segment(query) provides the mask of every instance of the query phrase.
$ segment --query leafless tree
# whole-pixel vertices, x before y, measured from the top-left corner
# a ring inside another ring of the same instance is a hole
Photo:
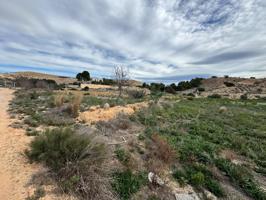
[[[115,80],[116,78],[116,83],[118,87],[119,93],[119,97],[121,97],[123,89],[124,86],[128,84],[129,80],[129,71],[123,66],[115,66],[114,70]]]

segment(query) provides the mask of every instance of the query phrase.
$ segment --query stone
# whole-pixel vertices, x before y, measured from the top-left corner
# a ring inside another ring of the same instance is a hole
[[[105,109],[109,109],[110,107],[111,106],[107,103],[105,103],[103,107]]]
[[[149,172],[148,177],[149,182],[157,185],[162,186],[165,184],[163,180],[158,176],[154,173],[153,172]]]
[[[228,111],[227,107],[223,106],[222,105],[219,109],[219,112],[222,113],[227,112]]]
[[[174,195],[176,200],[200,200],[198,196],[194,193],[188,194],[190,193],[175,193]]]
[[[206,190],[203,191],[203,192],[206,197],[207,200],[217,200],[217,197],[210,192]]]

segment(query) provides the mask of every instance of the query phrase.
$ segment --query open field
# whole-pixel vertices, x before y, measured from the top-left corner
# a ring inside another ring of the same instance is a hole
[[[103,95],[95,93],[103,88],[93,88],[88,91],[70,90],[63,91],[41,90],[17,90],[10,105],[9,113],[14,120],[12,127],[24,129],[23,133],[32,141],[26,153],[31,162],[42,163],[53,174],[53,179],[64,193],[73,195],[78,199],[114,199],[131,200],[145,199],[149,200],[166,199],[174,200],[183,199],[253,199],[264,200],[266,196],[266,166],[266,103],[264,99],[252,100],[232,100],[224,98],[196,98],[189,96],[162,94],[131,95],[125,91],[121,98],[117,98],[117,94]],[[116,89],[110,88],[111,93]]]

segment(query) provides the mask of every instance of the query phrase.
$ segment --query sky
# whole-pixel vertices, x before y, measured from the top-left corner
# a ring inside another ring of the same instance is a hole
[[[22,0],[1,0],[0,5],[0,72],[29,71],[36,71],[69,76],[73,76],[80,71],[87,70],[95,77],[112,77],[114,66],[120,65],[128,68],[131,78],[148,81],[161,81],[165,82],[189,79],[195,77],[206,77],[214,75],[221,76],[225,75],[247,77],[253,76],[258,77],[266,77],[266,0],[260,0]]]

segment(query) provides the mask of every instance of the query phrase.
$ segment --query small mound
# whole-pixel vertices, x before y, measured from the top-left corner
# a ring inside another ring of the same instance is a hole
[[[129,115],[133,114],[136,111],[140,109],[148,106],[149,105],[145,102],[140,102],[142,103],[129,104],[125,106],[117,106],[106,109],[102,108],[99,108],[95,110],[91,111],[86,111],[80,114],[79,120],[80,120],[87,123],[94,123],[100,121],[107,121],[115,118],[119,113],[123,113]]]

